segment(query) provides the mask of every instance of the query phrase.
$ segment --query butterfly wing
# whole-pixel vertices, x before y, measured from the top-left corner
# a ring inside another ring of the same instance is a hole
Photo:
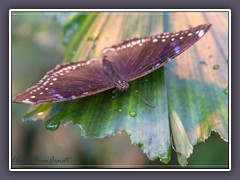
[[[163,33],[158,35],[142,38],[134,38],[123,42],[117,45],[103,49],[102,53],[106,58],[115,63],[118,68],[123,76],[129,81],[136,79],[145,75],[159,68],[167,62],[174,58],[186,50],[194,44],[208,31],[211,26],[210,24],[204,24],[187,30],[173,33]]]
[[[102,65],[98,60],[92,59],[93,60],[77,62],[72,62],[56,66],[56,68],[50,71],[40,80],[38,84],[28,89],[24,92],[13,98],[13,102],[16,102],[32,104],[38,104],[50,102],[57,102],[69,100],[87,96],[91,95],[110,89],[114,87],[113,83],[105,74],[102,70]]]

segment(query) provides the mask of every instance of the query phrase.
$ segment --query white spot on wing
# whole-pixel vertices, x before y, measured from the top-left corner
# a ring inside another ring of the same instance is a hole
[[[37,96],[31,96],[31,98],[35,98]]]
[[[59,94],[53,94],[53,96],[61,99],[64,99],[64,97]]]
[[[89,94],[89,92],[84,92],[81,94],[85,95]]]
[[[191,36],[192,34],[193,33],[189,33],[188,36]]]
[[[105,48],[103,51],[103,53],[105,53],[109,51],[115,51],[115,49],[113,48]]]
[[[204,35],[204,31],[202,30],[200,30],[199,35],[198,33],[199,38],[203,36]]]
[[[157,39],[153,39],[153,42],[157,42],[158,40]]]
[[[154,66],[157,67],[161,64],[159,63],[158,63]]]
[[[177,55],[180,51],[180,46],[176,46],[174,49],[174,51]]]
[[[25,99],[27,100],[24,100],[21,102],[28,103],[30,102],[29,99]]]
[[[96,61],[96,59],[92,59],[88,61],[87,60],[86,64],[89,64],[95,61]]]
[[[73,95],[71,97],[72,99],[76,99],[77,97]]]

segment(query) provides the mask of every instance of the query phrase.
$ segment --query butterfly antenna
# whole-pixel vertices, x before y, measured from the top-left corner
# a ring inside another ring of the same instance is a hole
[[[155,108],[155,106],[150,104],[143,96],[144,95],[140,95],[142,94],[137,90],[126,90],[129,92],[133,92],[138,93],[139,96],[145,104],[152,108]]]

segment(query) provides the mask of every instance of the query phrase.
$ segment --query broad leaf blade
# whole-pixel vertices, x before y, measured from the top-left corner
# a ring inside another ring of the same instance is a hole
[[[212,32],[214,27],[206,36],[190,49],[182,54],[173,61],[166,65],[163,73],[163,68],[152,73],[132,83],[130,87],[131,91],[119,94],[114,99],[111,90],[93,96],[66,102],[39,106],[24,117],[26,119],[43,119],[46,123],[46,127],[51,130],[56,130],[61,124],[73,122],[81,127],[83,136],[100,138],[121,132],[129,134],[132,144],[138,144],[151,160],[158,158],[163,162],[167,163],[170,159],[170,130],[168,118],[170,117],[173,137],[176,146],[176,150],[180,152],[179,161],[182,165],[188,164],[186,160],[192,152],[192,145],[196,144],[199,140],[205,140],[210,134],[212,130],[217,131],[226,141],[228,138],[228,112],[227,108],[228,104],[227,95],[223,93],[227,86],[227,66],[225,56],[221,56]],[[127,38],[135,36],[143,36],[162,32],[162,14],[157,13],[151,14],[147,13],[101,13],[99,16],[95,14],[91,16],[87,16],[76,33],[72,36],[70,41],[67,45],[67,52],[64,61],[86,60],[94,57],[101,61],[101,50],[106,46],[110,46],[118,43]],[[170,16],[167,16],[170,20],[167,27],[171,27],[172,31],[186,29],[190,21],[192,26],[206,23],[207,14],[203,15],[201,13],[196,15],[184,13],[174,13]],[[147,98],[148,103],[157,107],[153,109],[147,105],[141,97]],[[221,71],[213,68],[216,64],[220,65]],[[171,24],[177,18],[179,21]],[[168,111],[168,107],[171,107],[172,111]],[[148,83],[143,81],[148,79]],[[184,138],[179,138],[179,134]]]
[[[92,137],[101,138],[121,132],[127,133],[130,137],[132,143],[140,146],[149,159],[153,160],[159,158],[162,162],[167,163],[170,159],[169,149],[170,145],[170,138],[167,99],[164,76],[163,68],[153,73],[132,83],[131,83],[129,91],[117,95],[117,97],[113,98],[112,90],[92,96],[77,100],[54,104],[47,109],[42,110],[40,105],[34,112],[30,112],[25,118],[32,117],[32,114],[48,115],[40,118],[46,120],[46,127],[50,130],[56,130],[60,124],[71,122],[80,125],[83,137]],[[101,60],[101,51],[103,47],[118,43],[125,39],[136,35],[140,36],[158,33],[162,28],[162,22],[158,19],[163,16],[138,15],[137,13],[120,14],[113,14],[103,13],[93,21],[93,18],[88,18],[92,25],[81,25],[82,29],[79,29],[79,34],[74,35],[68,45],[66,57],[71,57],[75,60],[86,60],[95,57]],[[124,24],[133,24],[131,32]],[[148,103],[153,105],[157,108],[150,107]],[[148,25],[148,29],[144,28]],[[76,53],[72,56],[72,52]],[[84,23],[88,21],[86,19]]]

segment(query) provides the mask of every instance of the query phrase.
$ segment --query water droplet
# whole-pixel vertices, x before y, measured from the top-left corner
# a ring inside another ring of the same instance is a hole
[[[220,67],[221,66],[217,64],[213,66],[213,68],[214,70],[218,70]]]
[[[136,111],[129,111],[129,115],[132,117],[135,117],[137,115]]]
[[[224,93],[227,94],[228,94],[228,87],[224,89]]]
[[[122,112],[123,110],[122,109],[118,109],[118,112]]]
[[[200,137],[197,141],[197,143],[200,143],[205,141],[201,138]]]
[[[60,124],[59,121],[51,120],[47,122],[45,126],[46,128],[47,129],[51,131],[54,131],[59,128]]]

